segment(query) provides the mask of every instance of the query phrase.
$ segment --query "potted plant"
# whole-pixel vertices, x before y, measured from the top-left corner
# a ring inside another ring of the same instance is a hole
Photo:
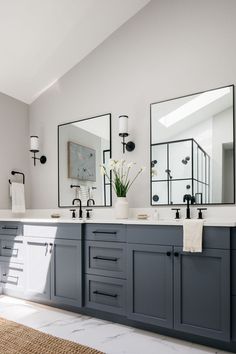
[[[129,162],[129,163],[122,159],[120,160],[116,160],[110,159],[108,166],[101,164],[101,174],[106,176],[110,182],[114,191],[115,191],[117,198],[115,205],[115,214],[116,218],[120,219],[124,219],[128,218],[128,207],[127,194],[134,182],[137,178],[145,169],[145,167],[141,167],[136,174],[132,178],[130,173],[132,168],[135,164],[134,162]],[[109,172],[112,171],[112,174]]]

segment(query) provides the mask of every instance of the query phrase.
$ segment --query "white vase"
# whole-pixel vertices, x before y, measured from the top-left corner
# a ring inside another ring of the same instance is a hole
[[[127,219],[128,217],[129,211],[128,206],[128,202],[126,198],[127,197],[117,197],[117,199],[115,203],[115,218],[118,219]]]

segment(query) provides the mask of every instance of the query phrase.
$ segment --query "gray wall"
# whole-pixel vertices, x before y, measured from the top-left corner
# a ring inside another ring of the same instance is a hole
[[[0,166],[1,164],[0,173],[0,209],[6,209],[11,207],[11,200],[9,196],[9,186],[8,179],[18,180],[17,176],[11,176],[11,171],[15,169],[26,174],[26,205],[29,209],[30,205],[29,195],[30,189],[29,166],[29,130],[28,109],[28,105],[6,95],[0,93]],[[19,181],[23,181],[20,177]]]
[[[235,62],[236,51],[235,46],[236,20],[235,22],[236,0],[154,0],[118,30],[86,58],[37,99],[30,107],[30,132],[39,134],[42,141],[42,151],[48,158],[47,165],[31,167],[32,179],[32,186],[31,195],[33,208],[53,208],[57,206],[57,124],[96,115],[111,112],[112,116],[113,157],[118,158],[122,157],[122,148],[118,134],[118,115],[127,113],[130,117],[130,125],[131,137],[136,143],[135,151],[127,154],[127,158],[134,161],[139,165],[149,166],[149,103],[234,83],[236,79]],[[149,206],[149,173],[145,172],[138,180],[129,196],[130,206],[137,207]]]

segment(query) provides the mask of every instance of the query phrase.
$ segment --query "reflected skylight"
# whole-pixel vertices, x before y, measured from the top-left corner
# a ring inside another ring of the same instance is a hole
[[[230,93],[230,89],[231,88],[228,87],[217,90],[214,90],[205,92],[179,107],[175,110],[164,116],[160,118],[159,122],[167,128],[182,120],[187,117],[196,112],[215,101]]]

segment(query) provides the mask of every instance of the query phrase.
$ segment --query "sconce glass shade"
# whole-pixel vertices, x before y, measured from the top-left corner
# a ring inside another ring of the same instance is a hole
[[[39,152],[39,137],[37,136],[30,136],[30,151],[33,152]]]
[[[125,137],[129,135],[128,132],[128,116],[126,115],[123,115],[119,116],[119,135]]]

